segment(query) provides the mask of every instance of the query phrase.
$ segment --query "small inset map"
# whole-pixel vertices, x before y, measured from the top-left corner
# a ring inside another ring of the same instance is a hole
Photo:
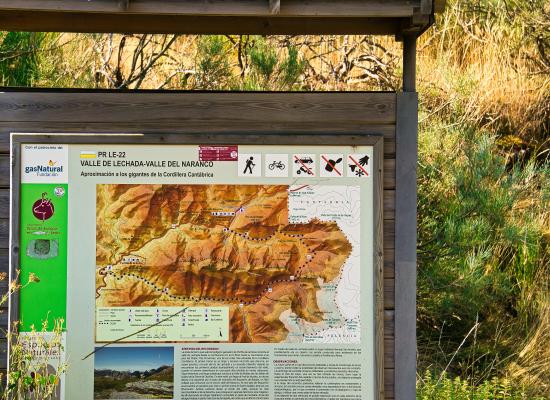
[[[245,343],[313,342],[354,343],[359,342],[359,237],[358,232],[359,189],[354,187],[291,187],[284,185],[139,185],[106,184],[97,186],[96,281],[96,309],[150,307],[150,308],[183,307],[226,309],[228,313],[227,326],[228,336],[218,341]],[[122,338],[137,328],[131,325],[118,333]],[[338,192],[348,193],[343,198]],[[332,209],[335,214],[325,215]],[[161,338],[157,341],[172,341]]]

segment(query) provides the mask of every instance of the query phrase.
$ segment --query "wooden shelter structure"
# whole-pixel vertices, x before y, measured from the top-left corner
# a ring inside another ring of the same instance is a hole
[[[95,32],[183,33],[192,34],[215,34],[220,33],[243,34],[367,34],[388,35],[419,34],[432,24],[434,13],[444,8],[444,1],[434,0],[336,0],[311,0],[307,1],[293,0],[3,0],[0,4],[0,26],[4,30]]]
[[[444,1],[430,0],[136,0],[1,0],[0,5],[0,28],[5,31],[113,32],[205,34],[259,34],[263,35],[334,34],[361,34],[392,35],[403,42],[403,89],[397,92],[284,93],[144,91],[51,90],[3,88],[0,94],[0,257],[0,271],[8,272],[8,253],[17,254],[18,249],[9,249],[9,132],[83,132],[201,133],[224,132],[293,132],[306,134],[358,132],[370,132],[384,137],[383,184],[384,226],[384,348],[383,383],[379,390],[380,398],[406,400],[415,399],[416,363],[416,184],[418,101],[415,84],[416,40],[434,21],[434,15],[443,9]],[[6,368],[4,356],[0,366]],[[246,108],[249,112],[235,112]]]

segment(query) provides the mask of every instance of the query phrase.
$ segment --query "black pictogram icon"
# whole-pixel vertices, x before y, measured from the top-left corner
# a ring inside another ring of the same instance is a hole
[[[253,168],[256,166],[253,161],[254,159],[254,157],[250,156],[246,161],[246,166],[243,172],[243,174],[247,174],[248,173],[252,175],[253,171]],[[247,172],[248,171],[250,172]]]
[[[310,164],[314,163],[313,162],[313,159],[310,157],[305,157],[303,158],[297,158],[295,161],[295,163]]]
[[[307,174],[308,175],[313,175],[313,171],[306,165],[308,164],[312,164],[314,160],[310,157],[306,157],[300,158],[295,156],[295,163],[301,165],[299,169],[295,172],[299,175],[303,173]]]
[[[269,168],[270,170],[274,170],[276,168],[282,171],[283,170],[286,168],[285,164],[281,161],[273,161],[270,165],[269,163]]]
[[[369,175],[367,171],[364,167],[368,165],[370,157],[367,155],[362,156],[358,155],[349,155],[349,161],[352,162],[347,164],[353,174],[358,177],[367,176]]]
[[[356,176],[360,177],[366,174],[365,173],[365,172],[357,167],[357,165],[353,164],[349,164],[349,167],[351,171],[355,173]]]
[[[325,170],[328,172],[339,171],[336,169],[337,163],[338,165],[341,161],[342,163],[342,158],[339,158],[336,160],[329,159],[324,161],[326,161]],[[324,156],[323,159],[325,159]]]
[[[370,159],[368,155],[365,155],[365,156],[359,159],[359,163],[361,166],[365,166],[368,165],[369,159]]]

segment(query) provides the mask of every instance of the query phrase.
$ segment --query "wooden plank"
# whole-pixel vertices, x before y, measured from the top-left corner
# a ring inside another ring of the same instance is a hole
[[[29,120],[28,122],[0,122],[0,137],[7,136],[12,132],[17,133],[51,133],[92,134],[127,133],[164,134],[169,131],[172,135],[181,134],[207,134],[212,131],[220,133],[236,133],[234,126],[221,125],[214,121],[209,125],[202,123],[193,126],[193,121],[183,121],[185,125],[175,122],[167,123],[151,121],[147,123],[137,124],[131,121],[126,123],[122,121],[107,123],[100,122],[96,123],[82,123],[74,122]],[[246,133],[255,133],[259,134],[286,131],[299,134],[347,134],[351,131],[375,135],[393,135],[395,130],[394,125],[367,125],[353,122],[348,125],[341,124],[337,126],[329,123],[328,126],[314,127],[313,121],[303,121],[299,123],[288,122],[281,120],[276,122],[266,121],[264,127],[260,129],[260,123],[250,126],[244,126],[237,132]],[[4,151],[0,151],[0,155],[9,153],[9,144],[3,146]],[[387,158],[395,158],[391,156]]]
[[[48,11],[17,10],[0,12],[0,29],[7,31],[71,32],[92,33],[126,33],[130,32],[158,34],[168,33],[181,34],[246,34],[279,35],[365,34],[382,35],[397,35],[401,30],[403,18],[365,17],[354,18],[344,17],[331,17],[329,22],[326,17],[286,17],[278,15],[266,17],[169,15],[159,14],[152,18],[148,14],[116,13],[105,14],[82,12],[61,13]]]
[[[385,371],[385,399],[390,400],[392,400],[396,397],[394,397],[395,377],[395,373],[394,369],[386,368]]]
[[[10,160],[9,154],[0,154],[0,188],[9,188],[10,170],[9,162]]]
[[[384,249],[384,277],[387,278],[394,278],[395,269],[394,266],[394,258],[395,252],[394,248],[390,248],[386,247]]]
[[[14,132],[31,131],[35,132],[40,130],[45,131],[45,125],[40,125],[35,122],[27,125],[18,123],[12,123],[11,126],[7,126],[0,122],[0,154],[9,154],[9,140],[10,132]],[[384,142],[384,156],[386,159],[395,158],[395,139],[391,137],[394,133],[395,130],[393,126],[389,125],[384,125],[380,126],[372,126],[368,128],[372,133],[383,134],[385,139]],[[61,123],[57,128],[53,128],[50,123],[48,131],[46,132],[52,132],[64,130],[69,128]],[[101,132],[101,129],[98,129],[95,125],[91,128],[95,132]],[[108,130],[113,130],[112,125],[106,128]],[[392,218],[388,215],[385,215],[385,219]],[[73,124],[73,126],[77,126],[77,124]],[[177,128],[181,129],[181,125]],[[361,127],[356,128],[361,130]]]
[[[327,124],[334,129],[339,126],[395,124],[395,93],[344,93],[340,94],[306,93],[285,94],[277,93],[137,93],[118,92],[98,93],[72,93],[20,92],[0,93],[0,121],[7,123],[13,121],[34,121],[91,124],[97,123],[110,124],[131,121],[135,129],[144,124],[162,124],[165,131],[172,125],[185,125],[186,131],[200,130],[215,131],[222,127],[246,127],[250,130],[260,130],[278,128],[282,125],[301,127],[317,125],[322,127]]]
[[[384,143],[384,150],[385,158],[395,158],[395,152],[396,146],[395,137],[391,137],[384,135],[385,138]]]
[[[12,207],[10,209],[10,227],[12,238],[9,244],[9,255],[10,259],[9,268],[9,275],[12,280],[18,281],[19,272],[21,268],[20,263],[20,254],[21,250],[20,235],[21,230],[20,221],[20,209],[21,199],[20,194],[21,170],[21,152],[20,147],[16,146],[12,142],[10,150],[13,156],[12,168],[13,167],[12,173],[10,174],[11,196]],[[16,292],[14,295],[10,296],[8,304],[9,308],[8,313],[8,319],[10,323],[9,329],[11,329],[12,322],[14,323],[19,320],[19,296]]]
[[[387,310],[394,310],[395,306],[395,283],[394,278],[385,278],[384,281],[384,309]]]
[[[396,168],[396,159],[384,159],[384,190],[391,190],[395,189],[396,185],[396,174],[395,176]]]
[[[394,338],[394,310],[385,310],[384,313],[384,336],[387,340],[388,339]],[[393,350],[393,346],[391,349]]]
[[[0,339],[0,370],[1,370],[5,371],[7,367],[7,341],[4,339]]]
[[[8,322],[8,314],[6,309],[1,309],[0,312],[0,326],[7,326]],[[1,363],[0,366],[1,368]]]
[[[10,137],[9,133],[5,132],[0,132],[0,154],[3,153],[9,153],[10,151]]]
[[[4,273],[9,274],[9,264],[8,249],[3,247],[0,251],[0,273]],[[7,275],[6,278],[0,281],[0,297],[6,293],[7,293],[9,282],[9,278]],[[4,304],[0,309],[6,309],[7,313],[7,304]],[[7,326],[0,325],[0,329],[5,329]]]
[[[394,341],[393,338],[389,338],[384,340],[384,363],[385,367],[393,369],[394,367],[395,362],[395,358],[393,350]]]
[[[395,364],[395,399],[415,399],[416,387],[416,237],[417,233],[416,222],[417,200],[416,172],[417,164],[418,94],[414,92],[405,92],[398,95],[398,120],[396,130],[397,139],[396,190],[395,233],[395,350],[396,357]]]
[[[373,247],[374,253],[373,266],[374,270],[375,292],[376,303],[375,304],[375,316],[376,320],[375,331],[376,345],[375,343],[376,355],[375,359],[376,367],[376,399],[381,400],[384,398],[384,375],[385,355],[386,349],[384,341],[384,322],[385,316],[384,312],[386,301],[385,281],[384,276],[383,249],[384,235],[383,236],[384,218],[383,161],[384,160],[383,147],[383,137],[379,137],[378,141],[374,146],[374,158],[373,162],[374,182],[374,198],[373,207],[374,227],[375,235]]]
[[[374,0],[340,0],[336,3],[332,0],[312,0],[305,2],[301,0],[284,0],[284,6],[280,11],[281,15],[292,17],[333,17],[337,16],[356,17],[396,17],[404,18],[412,16],[415,8],[421,7],[426,0],[388,0],[384,1]],[[268,16],[275,1],[257,0],[208,0],[165,1],[157,0],[134,0],[128,4],[127,11],[133,15],[145,14],[151,17],[161,14],[169,15],[210,16]],[[73,12],[84,12],[97,14],[114,13],[120,11],[120,1],[104,0],[4,0],[0,6],[0,11],[7,10],[47,11],[68,13]]]
[[[384,198],[384,219],[395,219],[395,190],[384,190],[384,194],[383,192]]]
[[[0,189],[0,219],[5,218],[9,218],[10,195],[8,189]],[[8,161],[9,163],[9,158]]]
[[[5,248],[7,247],[7,242],[9,238],[9,220],[7,219],[0,219],[0,247]]]
[[[393,220],[384,220],[384,252],[395,249],[395,221]]]

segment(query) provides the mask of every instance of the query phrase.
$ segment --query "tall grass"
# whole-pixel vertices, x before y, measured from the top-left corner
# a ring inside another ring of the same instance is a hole
[[[532,396],[522,387],[515,386],[513,382],[506,378],[493,378],[478,385],[471,385],[469,382],[458,377],[452,378],[445,374],[439,377],[435,376],[428,371],[425,375],[420,378],[418,387],[417,400],[438,400],[442,399],[459,400],[545,400],[545,397],[539,396]]]
[[[523,166],[507,164],[506,158],[500,153],[495,135],[466,127],[432,120],[428,126],[424,125],[420,139],[419,192],[419,275],[418,306],[419,360],[420,370],[444,371],[468,379],[471,385],[478,385],[495,376],[512,376],[539,394],[550,395],[550,332],[548,328],[549,313],[550,265],[549,243],[546,236],[550,219],[550,168],[532,161]]]
[[[419,66],[421,105],[419,185],[419,371],[432,371],[440,379],[448,374],[457,377],[459,384],[467,384],[473,393],[496,379],[508,379],[512,386],[524,388],[526,395],[550,397],[550,169],[549,165],[550,65],[546,59],[550,42],[550,6],[542,1],[451,1],[435,27],[421,40]],[[419,383],[422,390],[423,381],[420,375]]]
[[[4,86],[33,86],[39,77],[40,59],[45,40],[47,35],[43,33],[17,32],[8,32],[0,35],[0,83]]]
[[[535,143],[540,147],[547,139],[550,122],[550,3],[544,0],[491,0],[465,1],[449,0],[445,13],[438,17],[437,23],[427,35],[423,36],[420,42],[419,78],[425,107],[442,115],[458,117],[458,121],[504,134],[516,135]]]

